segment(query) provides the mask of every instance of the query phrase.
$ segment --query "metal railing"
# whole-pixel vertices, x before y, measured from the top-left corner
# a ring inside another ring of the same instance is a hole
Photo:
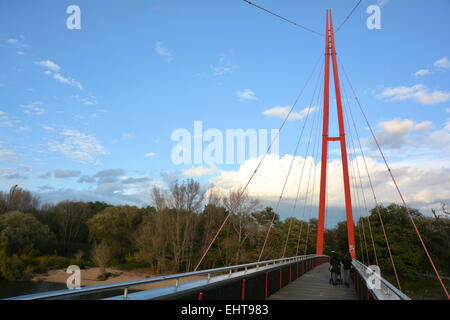
[[[354,268],[355,272],[355,277],[354,282],[357,293],[361,299],[390,300],[411,300],[410,298],[389,282],[364,264],[357,260],[353,260],[352,264]],[[372,275],[378,279],[379,287],[369,288],[368,284],[373,278],[369,279]]]
[[[286,265],[316,258],[325,258],[328,256],[319,256],[312,254],[307,255],[277,259],[232,266],[168,275],[150,278],[92,286],[82,287],[78,289],[67,289],[26,295],[9,298],[5,300],[28,300],[51,299],[62,299],[91,294],[116,290],[123,290],[123,295],[109,299],[126,299],[130,298],[143,299],[153,299],[175,294],[186,290],[190,290],[214,283],[216,283],[275,268],[281,268]],[[160,282],[170,280],[175,280],[175,284],[161,288],[141,291],[136,293],[128,293],[129,288]],[[205,279],[198,280],[185,283],[179,283],[182,278],[206,275]]]

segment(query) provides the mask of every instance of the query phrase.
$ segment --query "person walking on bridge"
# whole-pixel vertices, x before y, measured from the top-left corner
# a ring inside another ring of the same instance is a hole
[[[352,258],[349,251],[344,256],[342,260],[343,270],[343,281],[346,286],[349,286],[350,272],[352,265]]]
[[[334,251],[332,251],[332,253],[330,261],[330,270],[332,278],[332,281],[333,285],[336,285],[338,276],[340,273],[341,265],[340,260],[336,252]]]

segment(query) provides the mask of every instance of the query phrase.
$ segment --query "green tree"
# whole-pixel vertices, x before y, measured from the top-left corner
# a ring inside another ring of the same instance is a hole
[[[113,251],[112,255],[116,260],[115,262],[123,261],[125,257],[132,249],[132,235],[142,220],[142,216],[138,208],[133,206],[116,206],[112,207],[108,207],[101,212],[95,215],[86,222],[89,229],[90,238],[95,242],[105,242]]]
[[[0,215],[0,250],[4,250],[7,255],[27,253],[31,251],[36,251],[41,254],[47,253],[51,251],[54,243],[54,235],[50,232],[49,228],[41,223],[32,215],[16,211]]]

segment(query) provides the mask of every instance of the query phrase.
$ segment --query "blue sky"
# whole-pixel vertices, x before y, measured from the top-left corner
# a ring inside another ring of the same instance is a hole
[[[151,204],[149,191],[153,185],[167,186],[171,180],[192,177],[199,179],[206,189],[211,183],[221,190],[228,190],[233,183],[244,185],[253,162],[227,164],[174,164],[170,155],[176,143],[170,139],[175,129],[184,128],[193,134],[194,120],[202,121],[203,130],[214,128],[225,134],[227,129],[278,129],[282,121],[279,111],[294,102],[314,64],[323,53],[324,39],[267,14],[240,0],[226,1],[181,1],[177,0],[145,1],[12,1],[0,0],[0,187],[5,191],[15,184],[37,193],[45,202],[65,199],[102,200],[114,203]],[[447,32],[450,26],[446,15],[450,8],[449,1],[364,0],[336,36],[337,52],[399,181],[408,201],[428,214],[431,208],[449,199],[450,51]],[[335,29],[358,1],[279,1],[257,0],[258,4],[321,33],[325,30],[325,9],[332,8]],[[281,190],[289,155],[293,155],[299,131],[306,117],[290,121],[280,134],[279,147],[280,157],[261,169],[263,177],[276,173],[279,179],[249,192],[271,203]],[[382,175],[382,164],[371,141],[367,127],[359,118],[357,128],[368,154],[377,185],[386,202],[400,201],[385,190],[390,181]],[[381,30],[368,30],[366,8],[373,4],[381,7]],[[81,8],[81,29],[68,30],[66,7],[73,4]],[[294,110],[299,113],[309,107],[314,85],[309,85]],[[339,178],[338,145],[333,142],[330,146],[330,161],[336,161],[336,191]],[[294,188],[290,188],[279,212],[284,216],[289,216]],[[335,220],[343,220],[342,201],[337,193],[331,205],[336,211]],[[337,135],[333,85],[331,81],[332,105],[330,135]],[[307,136],[300,145],[299,155],[303,157]]]

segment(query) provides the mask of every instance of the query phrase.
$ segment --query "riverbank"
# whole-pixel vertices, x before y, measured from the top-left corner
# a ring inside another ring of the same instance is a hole
[[[97,280],[100,273],[98,267],[90,267],[81,270],[81,287],[92,286],[125,281],[129,281],[160,276],[151,272],[150,269],[146,269],[122,270],[110,268],[106,268],[106,273],[113,274],[107,280]],[[56,270],[50,270],[45,274],[34,275],[31,280],[35,282],[43,282],[65,284],[70,274],[66,273],[66,269],[58,269]],[[147,290],[155,288],[163,287],[175,284],[175,280],[169,280],[133,287],[132,290]],[[192,281],[204,278],[204,276],[197,276],[193,277],[188,277],[180,280],[184,282]]]

